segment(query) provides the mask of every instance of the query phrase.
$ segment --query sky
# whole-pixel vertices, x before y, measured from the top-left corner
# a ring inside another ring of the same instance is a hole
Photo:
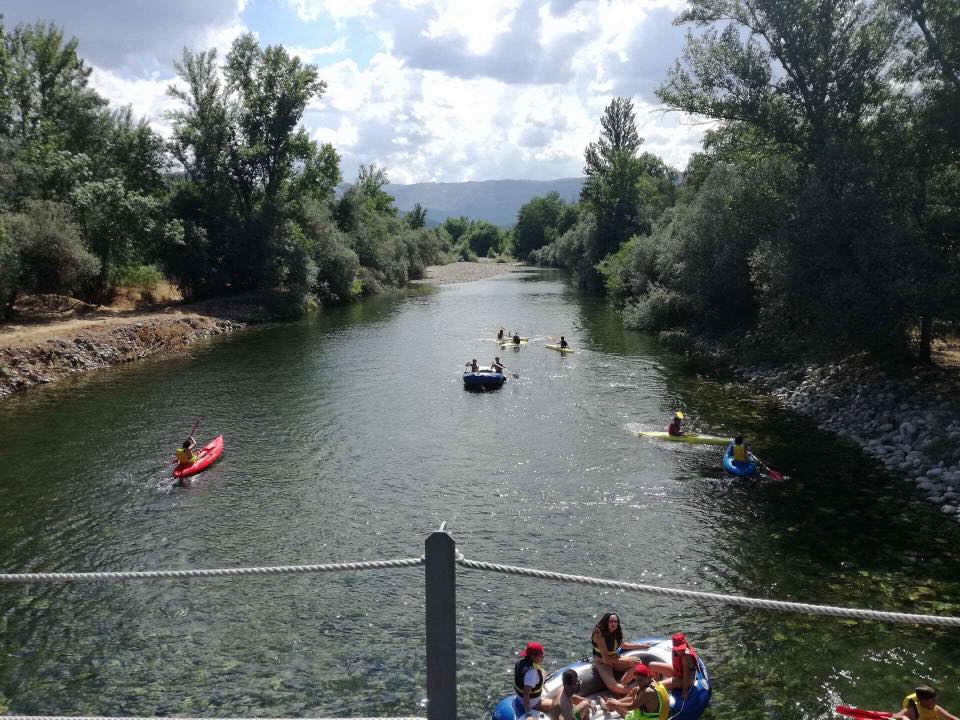
[[[132,106],[136,115],[147,117],[159,132],[170,135],[166,113],[176,106],[165,91],[175,78],[173,65],[185,46],[197,50],[215,47],[223,57],[235,37],[252,31],[263,45],[280,44],[317,68],[328,89],[308,106],[302,122],[314,140],[332,143],[341,155],[344,178],[353,178],[360,163],[384,166],[392,183],[505,179],[550,179],[582,175],[584,146],[598,137],[603,109],[615,95],[632,98],[645,148],[679,169],[700,146],[704,126],[683,114],[665,111],[653,93],[684,47],[686,29],[671,25],[684,0],[159,0],[2,0],[0,11],[8,28],[22,22],[51,21],[79,40],[79,52],[93,68],[90,84],[113,103]]]

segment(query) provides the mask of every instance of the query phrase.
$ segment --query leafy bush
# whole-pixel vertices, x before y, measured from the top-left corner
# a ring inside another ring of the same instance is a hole
[[[625,307],[623,312],[625,324],[630,327],[646,331],[654,331],[671,328],[684,324],[690,317],[690,304],[688,299],[679,293],[659,285],[652,285],[642,296],[628,303]]]
[[[164,275],[158,267],[154,265],[133,264],[116,268],[111,274],[110,280],[112,285],[123,287],[135,287],[149,290],[154,288],[164,281]]]

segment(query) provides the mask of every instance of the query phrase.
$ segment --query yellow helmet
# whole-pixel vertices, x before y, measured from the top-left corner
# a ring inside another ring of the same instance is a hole
[[[675,412],[675,417],[680,420],[684,419],[684,414],[683,412],[679,410]]]

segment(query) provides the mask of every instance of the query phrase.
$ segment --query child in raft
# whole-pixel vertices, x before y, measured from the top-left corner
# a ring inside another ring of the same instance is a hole
[[[589,700],[577,694],[582,685],[576,670],[568,669],[563,672],[562,679],[562,688],[550,714],[552,720],[589,720],[592,708]]]
[[[947,711],[936,703],[936,690],[929,686],[924,685],[916,687],[914,692],[903,699],[902,710],[891,715],[891,718],[901,718],[905,720],[958,720],[958,718]]]
[[[669,689],[681,689],[682,697],[685,700],[696,679],[698,670],[698,657],[694,648],[688,643],[683,633],[674,633],[672,637],[672,665],[656,662],[649,663],[650,670],[664,678],[663,685]]]

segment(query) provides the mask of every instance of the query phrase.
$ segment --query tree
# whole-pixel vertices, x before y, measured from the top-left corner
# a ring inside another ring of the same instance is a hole
[[[487,256],[492,248],[497,253],[500,249],[501,237],[501,233],[498,227],[486,221],[479,220],[472,223],[467,231],[463,234],[462,239],[469,246],[471,250],[479,256]]]
[[[596,264],[608,254],[617,250],[621,243],[637,231],[640,226],[638,182],[643,174],[643,164],[638,161],[636,154],[643,141],[637,133],[632,101],[624,98],[614,98],[606,108],[602,117],[600,138],[586,147],[584,173],[586,178],[581,194],[582,201],[596,216],[596,246],[585,248],[591,264]],[[591,285],[597,285],[597,275],[590,278],[581,278]]]
[[[426,223],[426,217],[427,211],[418,201],[412,210],[403,217],[411,229],[416,229],[425,227]]]
[[[520,259],[527,259],[532,252],[552,242],[564,234],[576,221],[576,210],[574,206],[564,203],[557,192],[552,192],[545,196],[533,198],[519,209],[516,223],[513,234],[515,252]]]

